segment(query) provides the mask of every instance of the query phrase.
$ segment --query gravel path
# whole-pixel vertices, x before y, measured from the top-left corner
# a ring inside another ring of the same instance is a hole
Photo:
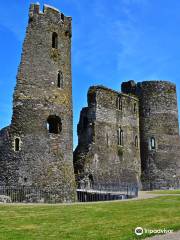
[[[138,196],[137,198],[128,199],[120,200],[116,200],[119,201],[131,201],[138,200],[147,199],[154,198],[162,196],[180,196],[180,194],[156,194],[148,192],[143,191],[139,191]]]
[[[180,240],[180,231],[177,232],[171,233],[170,233],[163,235],[157,235],[153,237],[147,238],[144,240]]]

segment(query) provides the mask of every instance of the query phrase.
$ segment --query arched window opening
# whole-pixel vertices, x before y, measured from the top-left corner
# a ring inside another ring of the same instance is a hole
[[[58,80],[57,84],[58,88],[63,88],[64,83],[63,76],[62,72],[60,70],[58,73]]]
[[[135,146],[137,149],[139,145],[138,140],[138,136],[135,136]]]
[[[52,37],[52,48],[58,49],[56,48],[58,48],[58,34],[55,32],[53,32]]]
[[[14,143],[15,146],[14,147],[15,151],[19,151],[20,149],[20,139],[19,138],[15,138]]]
[[[156,142],[154,137],[151,137],[150,142],[150,148],[151,150],[155,150],[156,148]]]
[[[117,97],[116,104],[118,110],[122,110],[123,106],[122,105],[122,98],[121,97]]]
[[[118,136],[118,145],[123,146],[123,139],[124,137],[123,134],[124,136],[123,131],[120,127],[117,132]]]
[[[61,132],[62,128],[61,118],[55,115],[52,115],[48,117],[47,122],[47,130],[50,132],[48,133],[59,134]]]

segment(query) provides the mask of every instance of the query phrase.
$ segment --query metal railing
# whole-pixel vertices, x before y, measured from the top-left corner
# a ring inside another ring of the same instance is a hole
[[[66,201],[62,196],[61,192],[57,190],[41,189],[37,187],[27,186],[0,186],[0,203],[61,203]],[[77,191],[77,200],[80,202],[102,201],[113,200],[117,200],[136,197],[138,196],[138,187],[135,185],[126,184],[122,185],[108,184],[95,184],[90,188],[79,188],[75,191]]]
[[[60,192],[58,191],[53,190],[49,190],[41,189],[37,187],[27,186],[0,186],[0,202],[9,203],[58,203],[62,202],[62,198]]]
[[[133,198],[138,196],[138,186],[134,184],[112,184],[105,183],[101,184],[92,184],[94,185],[90,188],[81,188],[77,189],[77,193],[78,201],[81,202],[101,201],[118,200]]]

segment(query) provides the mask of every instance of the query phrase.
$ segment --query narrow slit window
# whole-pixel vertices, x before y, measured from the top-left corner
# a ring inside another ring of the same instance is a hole
[[[53,48],[57,49],[58,47],[58,37],[57,33],[53,32],[52,37],[52,48]]]
[[[118,136],[118,145],[123,146],[123,144],[124,138],[123,140],[124,136],[122,135],[124,135],[123,131],[120,127],[117,132]]]
[[[138,148],[139,144],[138,140],[138,136],[135,136],[135,147]]]
[[[151,137],[150,142],[150,148],[151,150],[155,150],[156,148],[156,142],[154,137]]]
[[[20,149],[20,139],[19,138],[15,138],[15,151],[19,151]]]
[[[61,71],[58,72],[58,77],[57,84],[58,88],[63,88],[64,86],[64,84],[63,75]]]
[[[109,136],[107,132],[106,135],[106,145],[109,146]]]
[[[137,111],[137,106],[135,102],[134,104],[134,113],[138,112]]]
[[[117,97],[117,102],[116,103],[117,109],[122,111],[122,98],[121,97]]]
[[[120,145],[123,146],[123,130],[121,128],[120,135]]]

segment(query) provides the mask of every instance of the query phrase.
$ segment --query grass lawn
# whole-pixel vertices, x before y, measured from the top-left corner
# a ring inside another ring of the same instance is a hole
[[[147,192],[149,193],[158,194],[180,194],[180,190],[156,190],[152,191]]]
[[[113,202],[90,204],[58,205],[0,205],[0,240],[68,240],[126,240],[141,239],[145,238],[145,234],[143,237],[136,237],[133,230],[138,226],[150,229],[157,229],[162,228],[180,230],[180,196],[164,196],[158,198],[135,201]]]

